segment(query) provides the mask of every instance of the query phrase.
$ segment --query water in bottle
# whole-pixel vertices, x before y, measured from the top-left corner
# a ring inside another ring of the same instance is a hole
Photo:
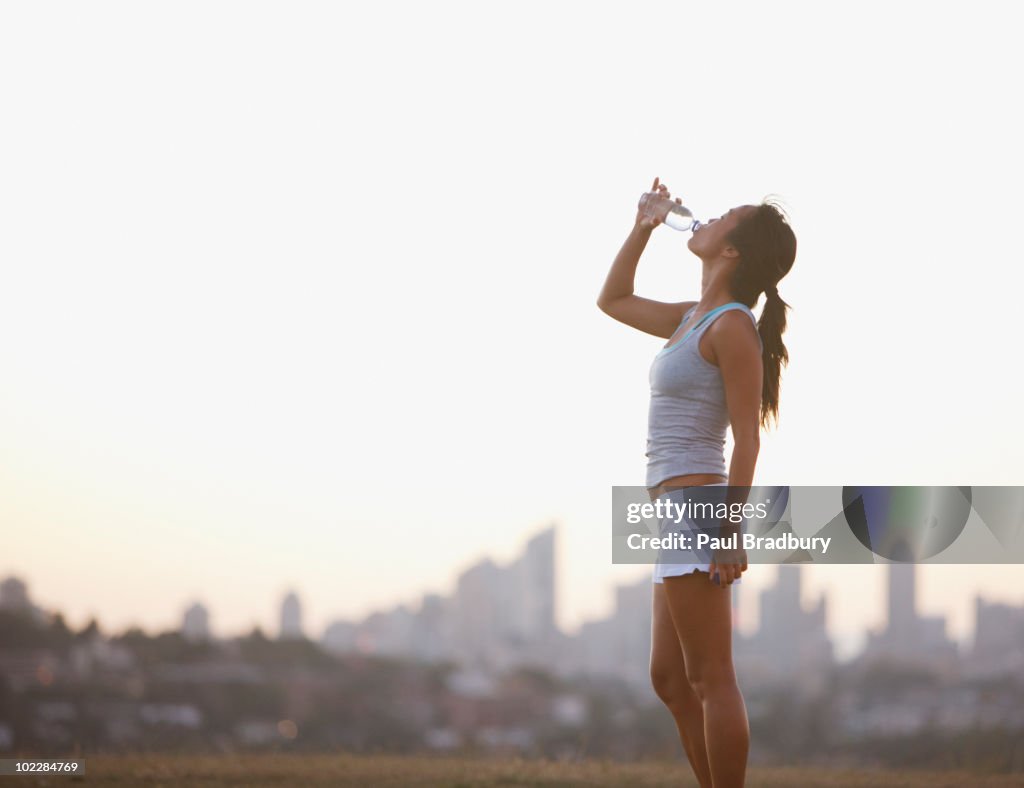
[[[641,197],[639,205],[641,212],[652,218],[659,218],[667,225],[674,229],[683,231],[687,230],[696,231],[703,223],[695,219],[691,211],[684,206],[653,192],[645,192]]]

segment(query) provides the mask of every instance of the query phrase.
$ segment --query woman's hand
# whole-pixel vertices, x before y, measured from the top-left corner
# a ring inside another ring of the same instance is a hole
[[[667,213],[667,209],[660,212],[655,216],[651,216],[639,208],[635,222],[637,227],[646,230],[653,230],[653,228],[663,223]],[[671,195],[667,187],[659,182],[659,178],[656,177],[652,186],[651,193],[655,194],[668,200],[672,200]],[[681,205],[681,198],[676,197],[675,202]]]
[[[746,551],[742,548],[735,549],[722,549],[714,551],[714,559],[710,562],[709,573],[709,579],[714,583],[724,586],[731,585],[733,581],[739,578],[743,572],[747,570],[748,566]]]

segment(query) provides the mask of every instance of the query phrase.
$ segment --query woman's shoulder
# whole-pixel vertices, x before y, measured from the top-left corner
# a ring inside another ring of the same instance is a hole
[[[715,326],[713,335],[716,339],[720,337],[726,341],[736,340],[744,336],[752,326],[757,339],[761,342],[757,324],[757,319],[750,307],[738,302],[726,305],[712,322]],[[711,328],[710,324],[707,328]]]

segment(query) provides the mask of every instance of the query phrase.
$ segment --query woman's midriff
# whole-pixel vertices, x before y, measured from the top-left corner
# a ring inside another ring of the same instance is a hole
[[[722,483],[728,481],[728,477],[720,474],[689,474],[670,478],[660,483],[657,487],[647,488],[652,501],[665,492],[668,487],[677,488]]]

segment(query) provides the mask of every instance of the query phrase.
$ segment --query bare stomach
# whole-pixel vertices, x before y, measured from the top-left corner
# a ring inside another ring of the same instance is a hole
[[[719,474],[690,474],[672,477],[662,482],[657,487],[647,488],[652,501],[665,492],[668,487],[677,488],[713,484],[728,482],[728,476]]]

